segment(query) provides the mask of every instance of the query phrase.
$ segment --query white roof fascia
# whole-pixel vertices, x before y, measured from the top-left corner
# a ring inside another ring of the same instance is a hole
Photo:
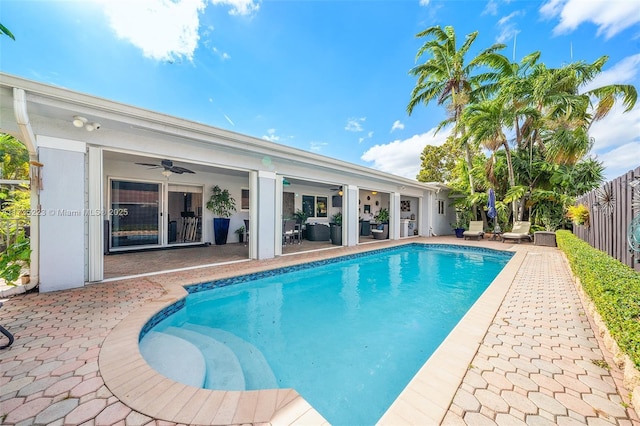
[[[424,183],[322,155],[274,143],[269,141],[165,114],[136,107],[50,85],[0,73],[0,86],[17,87],[26,91],[28,101],[59,108],[75,113],[81,113],[82,109],[90,109],[100,117],[131,125],[132,127],[186,139],[198,143],[214,144],[254,154],[277,155],[289,160],[310,165],[316,168],[325,168],[372,179],[393,183],[397,185],[430,190],[437,190],[441,184]]]

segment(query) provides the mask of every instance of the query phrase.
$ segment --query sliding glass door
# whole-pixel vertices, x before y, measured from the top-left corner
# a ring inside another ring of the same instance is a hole
[[[203,197],[203,188],[199,186],[172,184],[168,184],[167,218],[168,226],[168,244],[177,244],[202,243],[202,219]]]
[[[111,180],[111,201],[109,214],[110,218],[110,237],[112,249],[147,246],[157,246],[162,244],[159,231],[160,230],[161,184],[120,180]]]

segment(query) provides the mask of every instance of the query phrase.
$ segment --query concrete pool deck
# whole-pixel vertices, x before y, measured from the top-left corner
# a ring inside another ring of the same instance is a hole
[[[412,242],[457,244],[516,251],[511,261],[380,420],[380,424],[640,424],[636,414],[628,405],[628,391],[618,387],[622,377],[594,333],[561,253],[557,249],[526,244],[505,244],[494,241],[466,241],[445,237],[406,240],[287,256],[267,261],[252,261],[91,285],[81,289],[44,294],[28,293],[8,299],[0,311],[0,323],[16,335],[13,347],[0,351],[0,423],[10,425],[51,424],[121,425],[222,424],[322,424],[327,422],[293,390],[226,392],[202,390],[175,383],[155,373],[141,360],[136,339],[143,324],[155,313],[183,295],[183,285]]]

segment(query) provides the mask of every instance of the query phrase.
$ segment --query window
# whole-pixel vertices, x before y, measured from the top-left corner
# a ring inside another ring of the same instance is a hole
[[[315,215],[315,197],[313,196],[303,195],[302,198],[302,209],[307,216],[308,217],[314,217]]]
[[[317,198],[316,196],[316,217],[327,217],[327,209],[328,197],[322,197],[318,196]]]
[[[444,215],[445,213],[445,211],[444,200],[437,200],[438,204],[438,214]]]
[[[241,210],[249,210],[249,189],[241,189]]]
[[[328,197],[324,196],[318,196],[302,195],[302,209],[308,217],[328,217]]]

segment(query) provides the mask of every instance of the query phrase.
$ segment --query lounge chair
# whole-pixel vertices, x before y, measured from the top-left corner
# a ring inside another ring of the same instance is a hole
[[[522,239],[527,239],[532,242],[531,236],[529,233],[531,223],[527,221],[516,221],[511,232],[507,232],[502,234],[502,241],[504,242],[509,239],[512,240],[516,240],[519,244]]]
[[[469,230],[463,232],[463,236],[465,240],[468,238],[473,238],[477,239],[484,238],[483,221],[470,221]]]
[[[373,235],[374,239],[387,239],[389,234],[388,226],[390,226],[387,224],[379,224],[375,229],[371,229],[371,234]]]

